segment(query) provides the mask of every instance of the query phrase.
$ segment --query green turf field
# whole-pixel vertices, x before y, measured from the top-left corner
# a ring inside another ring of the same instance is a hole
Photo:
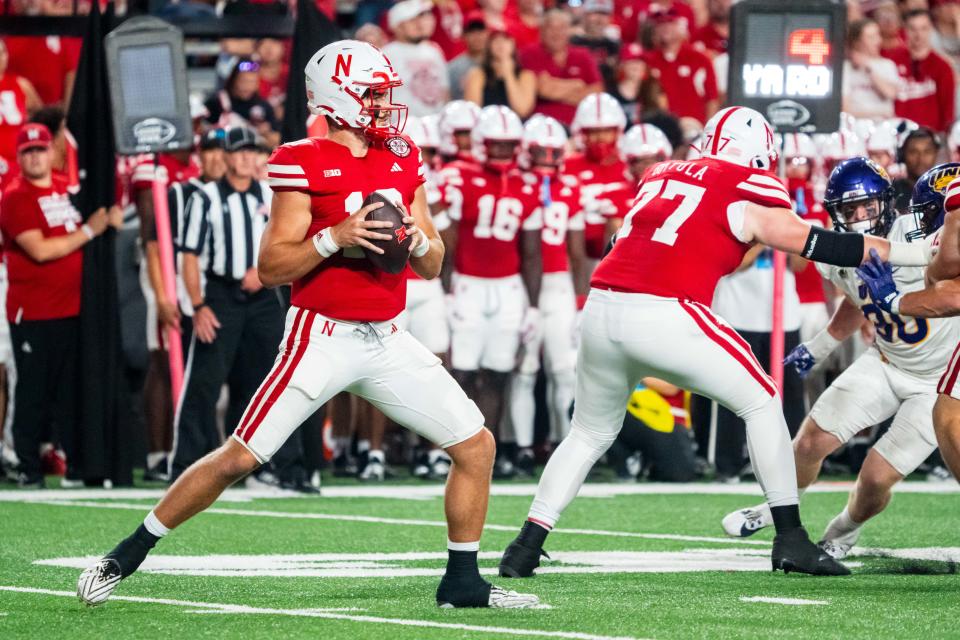
[[[864,554],[851,559],[854,576],[828,579],[769,572],[770,531],[744,542],[723,540],[718,520],[731,509],[756,503],[754,486],[689,485],[670,495],[651,485],[587,485],[547,543],[556,560],[533,580],[497,581],[513,589],[533,591],[551,608],[521,611],[437,610],[432,597],[446,554],[441,499],[435,486],[330,487],[322,498],[256,497],[240,489],[160,542],[141,571],[119,586],[112,601],[96,609],[83,608],[72,594],[86,556],[100,555],[135,528],[155,500],[143,492],[0,492],[0,638],[339,638],[391,639],[543,637],[548,638],[887,638],[892,639],[960,637],[960,578],[951,559],[960,561],[960,496],[955,485],[916,484],[919,489],[945,489],[937,493],[897,493],[888,511],[867,526],[862,542]],[[482,543],[484,568],[492,572],[501,551],[514,534],[529,507],[532,485],[497,485]],[[802,512],[814,537],[845,503],[844,491],[807,494]],[[792,604],[752,600],[783,599]]]

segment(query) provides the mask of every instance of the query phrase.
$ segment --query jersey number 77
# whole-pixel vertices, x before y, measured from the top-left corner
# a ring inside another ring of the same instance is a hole
[[[660,198],[677,202],[676,206],[659,227],[655,229],[651,237],[653,241],[672,246],[676,243],[682,225],[689,219],[701,202],[706,188],[673,179],[665,180],[660,179],[644,183],[638,191],[636,202],[624,219],[623,226],[617,235],[621,237],[629,235],[632,230],[632,221],[634,216],[656,198]]]

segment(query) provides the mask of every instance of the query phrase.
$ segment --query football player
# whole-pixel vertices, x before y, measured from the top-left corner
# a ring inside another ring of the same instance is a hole
[[[587,254],[593,261],[600,260],[611,233],[607,229],[607,219],[615,216],[623,218],[635,193],[630,193],[625,201],[620,198],[626,190],[633,191],[628,179],[626,167],[618,152],[618,142],[626,126],[626,119],[623,109],[615,98],[605,93],[596,93],[587,96],[578,105],[571,127],[575,143],[583,151],[568,158],[565,163],[565,173],[576,178],[580,184],[585,216],[585,234]]]
[[[719,278],[736,270],[753,243],[759,243],[812,259],[854,268],[868,258],[867,249],[876,249],[897,264],[927,264],[930,248],[858,234],[839,233],[812,226],[795,216],[785,186],[770,172],[778,158],[772,129],[760,113],[740,106],[718,111],[705,127],[701,160],[660,162],[649,169],[640,184],[636,200],[613,244],[593,275],[589,297],[583,312],[577,370],[576,401],[570,434],[555,451],[545,469],[527,519],[518,537],[509,545],[500,563],[500,575],[526,577],[538,566],[544,540],[582,484],[590,468],[611,445],[622,427],[625,406],[637,382],[648,375],[712,399],[744,418],[754,471],[767,497],[777,531],[772,552],[773,569],[835,575],[849,571],[814,545],[801,525],[793,457],[779,393],[740,335],[709,309]]]
[[[609,202],[630,203],[636,194],[636,186],[648,168],[655,163],[665,161],[673,155],[673,148],[666,136],[660,129],[650,124],[642,123],[633,126],[619,139],[618,148],[620,156],[626,163],[628,180],[623,183],[621,188],[605,194]],[[626,208],[607,218],[607,231],[612,236],[621,228]]]
[[[305,68],[309,110],[326,117],[330,132],[327,138],[309,138],[277,147],[270,159],[270,186],[275,192],[271,214],[261,245],[258,268],[264,286],[294,284],[285,333],[274,368],[255,395],[231,439],[183,472],[136,531],[79,576],[78,595],[88,606],[104,602],[120,581],[133,573],[162,536],[212,504],[227,487],[266,463],[293,431],[336,393],[346,390],[365,399],[396,421],[444,447],[453,461],[446,492],[448,563],[435,597],[441,607],[528,607],[538,599],[493,587],[478,574],[477,554],[486,511],[495,445],[479,411],[433,355],[397,324],[405,303],[405,278],[377,269],[363,251],[383,253],[372,241],[396,241],[381,230],[393,227],[390,221],[365,219],[381,202],[363,206],[367,194],[377,190],[408,213],[402,220],[410,237],[410,265],[425,279],[439,274],[444,248],[428,214],[418,149],[401,131],[407,107],[392,102],[392,89],[402,82],[382,52],[368,43],[348,40],[331,43],[316,52]]]
[[[460,163],[443,168],[443,175],[451,224],[444,236],[446,245],[454,256],[451,321],[451,364],[454,375],[468,393],[479,405],[488,425],[499,425],[509,376],[515,367],[519,348],[534,343],[541,330],[538,302],[541,279],[541,221],[537,188],[525,182],[516,168],[523,130],[519,117],[506,106],[488,106],[483,109],[478,123],[473,130],[473,155],[480,165]],[[498,476],[512,476],[516,469],[507,457],[499,456],[496,471]]]
[[[937,448],[931,415],[936,398],[936,387],[953,347],[960,338],[960,320],[928,320],[877,307],[854,269],[817,265],[822,274],[846,294],[826,329],[796,348],[784,359],[803,375],[859,329],[865,317],[876,326],[876,344],[846,369],[817,400],[793,442],[798,486],[801,492],[816,480],[823,460],[861,431],[893,417],[893,423],[867,454],[845,509],[829,523],[818,545],[835,558],[843,559],[858,540],[864,523],[887,507],[893,486],[916,469]],[[838,230],[899,240],[907,240],[914,223],[910,216],[894,219],[892,184],[884,169],[870,159],[860,157],[841,162],[831,174],[824,203]],[[722,522],[727,535],[746,537],[771,524],[770,508],[764,504],[730,513]],[[960,165],[945,165],[919,181],[913,195],[917,202],[932,203],[942,212],[943,195],[934,192],[938,174],[942,189],[960,170]],[[924,288],[924,267],[899,267],[893,278],[902,291],[913,291]]]
[[[543,271],[539,302],[544,331],[524,347],[521,362],[511,381],[510,398],[510,414],[518,446],[517,469],[528,475],[534,475],[533,437],[535,407],[534,388],[542,351],[547,381],[547,401],[553,442],[560,442],[569,431],[569,410],[573,401],[576,355],[574,337],[578,295],[585,299],[589,280],[584,245],[584,219],[579,188],[576,179],[564,173],[562,168],[568,137],[561,124],[552,118],[537,114],[524,125],[520,160],[524,181],[535,189],[541,205],[536,215],[542,219],[541,248]]]
[[[440,114],[438,123],[440,140],[438,150],[444,164],[459,160],[473,163],[473,149],[472,132],[478,122],[480,115],[480,107],[473,103],[465,100],[453,100],[445,105]]]
[[[915,186],[911,207],[918,225],[917,234],[940,249],[926,272],[926,287],[919,291],[903,292],[897,282],[897,274],[886,264],[864,265],[861,275],[869,289],[871,297],[879,308],[889,313],[907,314],[920,318],[950,317],[960,315],[960,179],[955,178],[944,187],[949,174],[956,174],[958,163],[949,163],[929,170]],[[960,348],[959,343],[953,350],[937,386],[938,396],[933,411],[934,428],[941,455],[956,479],[960,477]]]

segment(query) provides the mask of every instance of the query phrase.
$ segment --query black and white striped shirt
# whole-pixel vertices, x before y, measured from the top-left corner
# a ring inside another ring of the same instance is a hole
[[[267,222],[273,194],[265,182],[254,180],[247,192],[239,193],[233,189],[224,177],[219,181],[206,183],[191,196],[187,205],[181,240],[181,250],[198,255],[206,274],[239,281],[243,278],[248,269],[256,266],[261,238]]]

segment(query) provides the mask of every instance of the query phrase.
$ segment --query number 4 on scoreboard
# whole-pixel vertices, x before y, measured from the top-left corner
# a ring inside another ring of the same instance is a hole
[[[829,56],[831,51],[830,43],[826,41],[825,30],[821,28],[801,29],[792,31],[788,39],[788,54],[797,57],[806,57],[808,65],[823,65]]]

